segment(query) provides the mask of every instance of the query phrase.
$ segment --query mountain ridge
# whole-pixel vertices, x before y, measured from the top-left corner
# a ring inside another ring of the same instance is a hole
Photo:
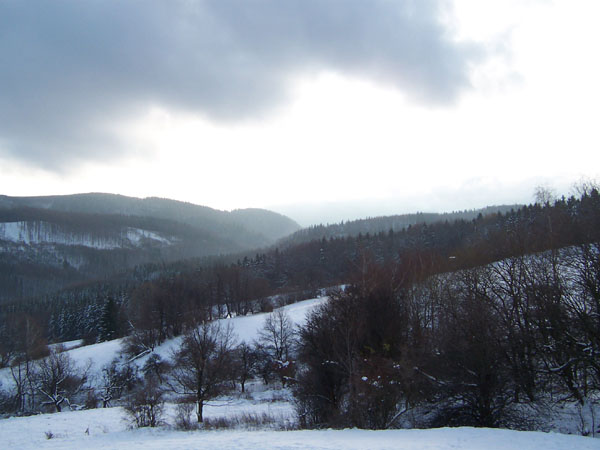
[[[96,193],[92,192],[66,195],[35,196],[13,197],[0,195],[0,210],[21,207],[92,214],[113,214],[129,216],[141,216],[178,221],[216,234],[234,232],[239,234],[238,238],[242,247],[252,248],[268,244],[301,228],[296,222],[286,216],[269,210],[256,208],[240,209],[229,212],[187,202],[159,197],[148,197],[142,198],[126,196],[119,194]],[[260,225],[268,224],[268,234]],[[244,220],[252,217],[254,220]]]
[[[19,197],[0,196],[0,301],[43,294],[91,280],[109,277],[142,264],[153,263],[161,264],[190,258],[203,257],[246,251],[272,244],[279,238],[299,229],[299,225],[285,216],[265,210],[256,209],[227,212],[179,201],[154,197],[142,199],[114,194],[89,193],[59,196]]]

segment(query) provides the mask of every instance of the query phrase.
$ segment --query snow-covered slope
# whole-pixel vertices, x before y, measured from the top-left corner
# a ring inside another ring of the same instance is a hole
[[[137,246],[150,242],[154,244],[170,245],[174,238],[167,237],[153,231],[130,227],[123,227],[118,234],[104,235],[90,232],[86,233],[75,233],[71,230],[67,230],[47,222],[35,222],[20,221],[0,223],[0,241],[6,241],[18,244],[30,245],[49,244],[78,245],[98,249],[112,249]],[[0,246],[0,252],[4,248]]]
[[[91,368],[92,374],[99,374],[102,368],[118,356],[121,349],[122,339],[114,340],[77,348],[69,350],[68,354],[81,367],[85,367],[91,362]],[[258,332],[263,326],[268,313],[251,315],[218,320],[223,326],[230,324],[236,337],[238,343],[244,341],[251,343],[258,338]],[[326,301],[326,297],[322,297],[303,301],[282,307],[297,326],[303,324],[308,313],[316,306]],[[165,342],[155,349],[154,353],[167,360],[179,345],[181,338],[178,337]],[[135,361],[139,365],[143,365],[149,355]]]
[[[123,339],[116,339],[109,341],[70,349],[66,352],[80,368],[89,368],[89,374],[93,377],[99,377],[103,368],[120,355]],[[219,320],[224,325],[231,324],[238,343],[244,341],[251,343],[258,338],[258,332],[263,326],[268,313],[251,315]],[[316,306],[326,301],[326,297],[322,297],[303,301],[282,307],[297,326],[303,324],[307,314]],[[181,337],[166,341],[155,349],[154,353],[165,359],[169,359],[180,343]],[[6,387],[11,386],[12,380],[9,369],[0,369],[0,386]],[[150,355],[135,360],[136,364],[142,366]],[[75,343],[67,343],[67,348],[73,347]]]

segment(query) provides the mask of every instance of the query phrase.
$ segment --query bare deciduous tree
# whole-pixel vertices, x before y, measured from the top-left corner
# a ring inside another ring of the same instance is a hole
[[[293,364],[291,358],[296,342],[296,332],[294,323],[286,312],[280,308],[267,316],[263,327],[258,333],[259,340],[258,344],[270,360],[274,370],[278,373],[282,384],[285,384],[286,378],[292,375],[290,371]]]
[[[241,386],[241,393],[245,392],[245,383],[257,373],[259,354],[255,348],[243,341],[235,350],[236,362],[235,366],[237,378]]]
[[[121,366],[118,364],[118,360],[115,359],[109,364],[103,367],[99,386],[101,390],[100,399],[102,402],[102,407],[106,408],[110,406],[110,402],[114,399],[118,399],[124,390],[130,390],[137,381],[137,377],[135,369],[136,365],[129,365],[129,364]]]
[[[203,407],[205,402],[221,394],[227,387],[227,383],[233,376],[234,343],[235,339],[231,326],[224,327],[218,322],[206,322],[198,327],[191,330],[184,335],[181,346],[173,355],[173,369],[167,382],[173,392],[194,399],[197,405],[197,412],[198,423],[203,422]]]
[[[39,393],[46,397],[47,401],[42,403],[46,405],[53,405],[57,412],[61,412],[63,403],[71,406],[70,398],[80,392],[87,380],[87,370],[81,371],[75,364],[66,352],[61,352],[55,349],[47,357],[42,359],[37,362],[35,372],[32,376],[34,386]]]
[[[10,341],[13,352],[11,356],[10,367],[11,373],[15,386],[15,410],[21,412],[33,409],[35,402],[35,388],[33,384],[32,375],[34,371],[34,360],[47,355],[49,351],[41,329],[35,321],[26,315],[17,315],[11,319]]]

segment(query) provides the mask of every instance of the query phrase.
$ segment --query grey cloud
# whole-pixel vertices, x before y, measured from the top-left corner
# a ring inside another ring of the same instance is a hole
[[[152,1],[89,0],[83,1],[4,0],[0,5],[0,153],[38,165],[58,167],[76,159],[107,158],[126,150],[109,128],[110,122],[141,113],[150,103],[203,113],[216,120],[235,120],[267,112],[285,100],[291,75],[329,69],[375,80],[403,90],[413,100],[430,104],[451,104],[469,84],[468,67],[483,55],[476,45],[452,41],[438,18],[442,1],[422,0],[390,1],[386,0],[196,0]]]

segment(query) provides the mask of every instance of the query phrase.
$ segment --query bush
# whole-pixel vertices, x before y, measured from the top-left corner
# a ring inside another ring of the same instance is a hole
[[[198,424],[192,416],[195,410],[195,404],[192,400],[192,402],[182,402],[178,404],[176,408],[175,425],[176,429],[183,431],[189,431],[197,428]]]
[[[156,381],[150,379],[141,390],[134,394],[125,407],[127,413],[131,419],[132,426],[137,428],[146,427],[155,427],[162,424],[162,418],[164,405],[163,394]]]
[[[2,390],[0,385],[0,414],[10,414],[15,412],[15,394]]]
[[[156,377],[160,383],[162,382],[164,376],[169,369],[169,364],[165,361],[157,354],[151,354],[147,359],[142,369],[145,378],[152,377]]]
[[[97,408],[99,401],[99,399],[94,389],[90,389],[87,393],[84,405],[85,410],[86,409],[93,409]]]
[[[263,429],[265,428],[279,430],[290,430],[296,428],[283,417],[278,418],[266,413],[259,414],[257,413],[244,413],[244,414],[228,417],[206,418],[204,421],[203,425],[205,429]]]
[[[259,311],[262,313],[269,313],[273,312],[274,307],[270,299],[268,298],[264,298],[260,300],[259,307]]]

